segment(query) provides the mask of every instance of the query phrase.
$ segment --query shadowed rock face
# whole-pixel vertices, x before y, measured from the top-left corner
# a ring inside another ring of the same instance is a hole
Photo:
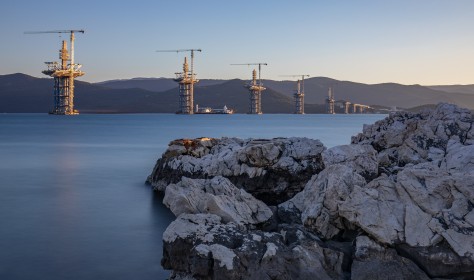
[[[291,241],[286,237],[286,233],[255,231],[250,232],[231,223],[223,224],[220,217],[210,214],[181,214],[168,228],[163,235],[164,247],[164,255],[161,263],[165,269],[173,269],[176,279],[182,279],[184,274],[191,279],[329,279],[345,279],[342,269],[343,253],[327,248],[321,247],[316,240],[305,234],[303,230],[290,229],[294,232],[288,232],[288,236],[298,236],[295,240]]]
[[[196,145],[194,158],[216,157],[222,159],[229,155],[237,160],[225,163],[226,168],[215,168],[213,164],[201,165],[193,163],[202,174],[215,174],[213,180],[185,179],[167,187],[169,191],[181,195],[189,193],[190,186],[195,186],[213,201],[221,201],[213,212],[205,210],[194,211],[179,209],[174,213],[209,213],[205,214],[183,214],[165,231],[163,264],[166,268],[173,269],[175,278],[198,279],[220,279],[221,275],[228,279],[403,279],[455,278],[460,279],[474,279],[474,132],[472,127],[473,119],[469,111],[447,104],[439,104],[435,110],[418,113],[397,113],[364,129],[363,133],[353,137],[351,144],[326,150],[317,144],[305,150],[299,149],[293,160],[301,162],[318,158],[323,169],[305,177],[302,191],[287,193],[289,199],[270,209],[273,215],[259,201],[237,192],[231,175],[228,180],[218,176],[211,170],[233,170],[231,162],[236,162],[240,169],[244,164],[253,170],[246,175],[248,179],[257,178],[284,165],[288,176],[298,176],[294,164],[282,164],[289,161],[284,151],[302,140],[290,139],[276,139],[251,143],[247,140],[230,139],[210,140],[215,142],[205,150]],[[162,163],[181,166],[172,170],[185,170],[182,158],[191,152],[187,148],[169,149],[172,156]],[[274,194],[281,199],[280,188],[264,188],[267,196]],[[156,187],[170,179],[159,175],[155,181]],[[207,199],[193,199],[187,194],[185,201],[198,201],[204,203]],[[174,150],[182,150],[179,157]],[[285,183],[296,179],[286,178]]]
[[[167,150],[157,162],[153,171],[147,180],[156,190],[163,191],[169,184],[179,182],[182,177],[205,179],[220,176],[228,178],[234,185],[245,190],[252,195],[270,205],[275,205],[292,197],[302,189],[309,178],[323,169],[321,153],[326,149],[319,140],[312,140],[305,138],[279,138],[268,140],[244,140],[233,138],[212,139],[208,138],[201,138],[192,140],[176,140],[171,142]]]

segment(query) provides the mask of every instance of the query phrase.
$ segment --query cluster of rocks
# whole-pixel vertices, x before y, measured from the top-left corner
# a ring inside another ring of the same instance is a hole
[[[165,195],[163,201],[177,217],[163,234],[163,268],[172,270],[173,279],[428,279],[432,278],[455,279],[474,279],[474,142],[473,117],[469,111],[449,104],[439,104],[435,110],[416,113],[397,112],[372,125],[364,126],[363,132],[352,138],[351,144],[327,149],[317,140],[297,138],[262,140],[242,140],[233,138],[180,140],[171,142],[168,149],[158,161],[147,181]]]
[[[212,139],[208,138],[200,138],[198,139],[183,139],[172,141],[168,148],[156,164],[152,173],[147,180],[156,190],[164,191],[169,184],[179,183],[182,177],[206,179],[221,175],[229,179],[234,185],[247,191],[257,198],[271,204],[276,204],[287,200],[303,189],[306,183],[313,174],[320,172],[323,168],[321,154],[325,149],[324,145],[318,140],[303,138],[278,138],[270,140],[262,139],[254,139],[244,140],[233,138]]]

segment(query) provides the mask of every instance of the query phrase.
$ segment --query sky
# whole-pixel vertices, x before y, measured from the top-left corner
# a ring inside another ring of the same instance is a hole
[[[195,55],[195,71],[201,79],[250,79],[253,66],[233,66],[229,64],[264,62],[269,64],[262,67],[262,78],[278,80],[290,79],[281,75],[305,74],[371,84],[388,82],[429,85],[456,84],[474,84],[474,0],[468,0],[286,0],[241,0],[237,1],[223,0],[180,1],[162,0],[127,1],[89,0],[73,1],[1,0],[0,5],[0,75],[20,72],[37,77],[43,77],[44,61],[57,61],[61,40],[68,39],[68,35],[49,34],[25,35],[25,31],[84,29],[86,34],[76,34],[75,63],[81,63],[86,74],[81,80],[92,82],[140,77],[173,77],[175,72],[181,71],[185,53],[157,53],[161,49],[178,49],[201,48],[202,52]]]

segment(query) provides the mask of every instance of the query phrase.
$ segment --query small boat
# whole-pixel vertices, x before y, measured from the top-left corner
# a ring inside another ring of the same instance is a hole
[[[221,109],[217,109],[209,107],[199,107],[199,105],[196,105],[195,115],[196,114],[233,114],[234,112],[234,110],[233,109],[229,109],[226,105]]]

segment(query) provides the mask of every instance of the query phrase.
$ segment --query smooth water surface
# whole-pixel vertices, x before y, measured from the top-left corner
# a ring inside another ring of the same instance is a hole
[[[169,274],[160,267],[162,248],[162,233],[174,217],[161,203],[161,198],[153,193],[144,183],[155,163],[170,141],[177,138],[214,137],[266,138],[299,136],[319,139],[328,147],[350,143],[350,136],[362,131],[362,125],[372,123],[386,116],[382,115],[198,115],[189,116],[166,114],[52,116],[44,114],[2,114],[0,118],[0,279],[165,279]]]

